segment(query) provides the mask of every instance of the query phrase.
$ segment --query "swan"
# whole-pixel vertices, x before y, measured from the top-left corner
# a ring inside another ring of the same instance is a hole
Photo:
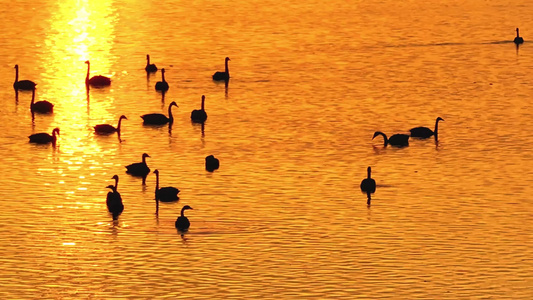
[[[436,140],[438,137],[438,122],[441,121],[445,121],[441,117],[437,117],[436,119],[435,126],[435,130],[433,131],[430,129],[426,127],[418,127],[410,129],[411,137],[416,137],[425,139],[430,137],[434,135]]]
[[[142,119],[144,124],[156,125],[160,125],[168,123],[173,123],[173,117],[171,109],[173,105],[174,106],[178,107],[178,106],[174,100],[169,106],[168,109],[168,113],[169,117],[166,117],[165,115],[157,113],[147,114],[141,116]]]
[[[375,180],[371,178],[371,168],[370,165],[367,169],[367,178],[363,179],[360,185],[361,191],[365,193],[374,193],[376,189],[376,184]]]
[[[178,230],[183,231],[187,231],[190,226],[190,223],[187,217],[184,216],[184,211],[188,209],[192,209],[190,210],[194,209],[188,205],[185,205],[181,210],[181,216],[177,218],[176,223],[175,221],[175,226]]]
[[[150,57],[148,54],[146,55],[147,63],[145,68],[146,72],[152,73],[150,72],[156,72],[158,69],[155,64],[150,64]]]
[[[155,89],[159,91],[163,91],[163,92],[168,90],[169,89],[169,85],[168,84],[165,80],[165,70],[163,67],[161,70],[162,77],[162,81],[158,81],[155,86]]]
[[[205,158],[205,166],[206,170],[212,172],[217,169],[219,168],[219,160],[212,155],[210,155]]]
[[[519,28],[516,28],[516,37],[514,39],[514,43],[516,44],[520,44],[524,43],[524,39],[523,38],[519,36]]]
[[[384,147],[386,147],[389,143],[391,146],[404,147],[402,146],[407,146],[409,145],[408,141],[409,137],[409,135],[403,134],[395,134],[393,135],[389,138],[383,133],[377,130],[374,134],[372,139],[379,135],[382,135],[384,139]]]
[[[95,133],[100,134],[110,134],[116,132],[120,135],[121,125],[122,118],[127,120],[127,118],[125,115],[121,115],[119,119],[118,124],[116,128],[113,126],[109,124],[101,124],[94,126]]]
[[[119,216],[123,211],[124,207],[120,193],[117,190],[116,186],[110,185],[109,185],[105,188],[109,188],[113,191],[107,193],[106,204],[109,212],[112,214],[113,220],[117,220]]]
[[[34,134],[29,136],[30,143],[45,144],[51,143],[55,145],[57,139],[56,135],[60,135],[60,129],[58,128],[54,128],[52,132],[52,136],[47,133],[40,133]]]
[[[30,110],[33,114],[34,112],[43,113],[53,113],[53,109],[54,105],[48,101],[40,101],[34,102],[35,100],[35,89],[33,89],[32,92],[32,98],[30,106]]]
[[[191,119],[193,122],[202,123],[206,121],[207,117],[207,115],[205,111],[205,95],[202,95],[201,109],[199,110],[193,110],[191,113]]]
[[[126,167],[127,171],[125,172],[134,176],[140,176],[144,177],[148,175],[150,171],[150,170],[146,163],[146,157],[150,157],[147,153],[143,153],[142,158],[142,162],[138,163],[134,163],[127,166]]]
[[[16,91],[21,90],[33,90],[37,84],[32,81],[28,80],[18,80],[19,74],[19,67],[17,63],[14,68],[15,68],[16,72],[15,82],[14,82],[13,86]]]
[[[89,79],[90,71],[90,61],[88,60],[84,62],[88,65],[86,79],[86,85],[89,86],[89,85],[97,87],[109,86],[111,83],[111,79],[108,77],[100,75],[94,76]]]
[[[228,61],[230,61],[230,59],[231,58],[227,57],[225,59],[225,70],[224,72],[220,72],[220,71],[214,73],[212,77],[214,81],[223,81],[221,80],[228,81],[230,78],[230,76],[228,68]]]
[[[153,173],[157,174],[156,175],[156,181],[155,196],[156,200],[158,200],[162,202],[167,202],[178,201],[179,199],[178,195],[180,191],[177,188],[173,187],[165,187],[159,188],[159,171],[156,169]]]

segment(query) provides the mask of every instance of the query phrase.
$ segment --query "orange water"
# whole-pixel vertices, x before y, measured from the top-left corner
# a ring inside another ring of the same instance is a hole
[[[4,207],[0,212],[0,296],[4,299],[42,298],[61,299],[157,298],[218,299],[460,299],[489,298],[529,299],[533,296],[532,171],[531,166],[533,137],[530,133],[533,53],[528,41],[533,39],[532,3],[497,1],[351,1],[197,1],[40,1],[4,2],[0,13],[1,21],[0,126],[0,152],[5,176],[0,177]],[[144,187],[139,179],[125,174],[125,165],[140,161],[142,153],[149,153],[148,166],[161,172],[161,185],[179,187],[181,202],[161,205],[159,216],[155,216],[155,176],[151,173]],[[382,139],[371,140],[374,131],[396,134],[417,126],[432,127],[436,117],[441,116],[438,145],[432,140],[412,140],[409,148],[382,148]],[[30,92],[19,93],[18,103],[12,87],[15,63],[20,65],[20,77],[38,82],[37,99],[55,103],[55,114],[30,116]],[[120,176],[119,188],[126,209],[114,225],[105,207],[106,187],[115,173]],[[143,127],[140,115],[155,112],[166,113],[171,101],[178,102],[173,127]],[[146,53],[159,68],[165,68],[170,89],[164,98],[153,89],[160,72],[147,77],[144,71]],[[85,60],[91,60],[91,75],[103,74],[112,77],[111,88],[85,90]],[[57,126],[62,130],[57,147],[29,145],[27,135],[50,131]],[[115,136],[94,136],[92,126],[103,123],[115,124],[122,113],[129,118],[122,123],[122,142]],[[378,187],[369,207],[358,186],[371,165]],[[181,236],[173,226],[181,208],[186,203],[195,209],[186,212],[192,224],[189,232]],[[190,112],[200,107],[201,96],[205,94],[208,117],[204,127],[190,123]],[[224,57],[230,57],[230,84],[212,82],[211,74],[224,68]],[[221,168],[213,173],[204,171],[204,158],[211,153],[221,160]],[[518,50],[511,41],[518,26],[526,42]]]

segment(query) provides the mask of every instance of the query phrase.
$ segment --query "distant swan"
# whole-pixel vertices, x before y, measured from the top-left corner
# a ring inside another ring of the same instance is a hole
[[[52,132],[52,136],[47,133],[40,133],[34,134],[29,136],[29,139],[30,143],[45,144],[51,143],[54,145],[56,144],[57,136],[55,136],[60,134],[60,129],[58,128],[54,128]]]
[[[516,44],[520,44],[524,43],[524,39],[523,38],[519,36],[519,28],[516,28],[516,37],[514,39],[514,43]]]
[[[191,113],[191,119],[193,122],[202,123],[206,121],[207,117],[207,115],[205,111],[205,95],[202,95],[201,109],[199,110],[193,110]]]
[[[192,209],[190,210],[194,209],[188,205],[185,205],[181,210],[181,216],[177,218],[176,223],[175,221],[175,226],[178,230],[182,231],[186,231],[190,227],[190,223],[187,217],[184,216],[184,211],[188,209]]]
[[[88,65],[86,79],[86,83],[87,87],[89,85],[97,87],[109,86],[111,83],[111,79],[105,76],[100,75],[94,76],[93,77],[89,79],[90,73],[90,62],[88,59],[85,63]]]
[[[210,155],[205,158],[205,167],[207,171],[212,172],[217,169],[219,168],[219,160],[212,155]]]
[[[34,112],[43,113],[52,113],[53,111],[54,104],[53,104],[48,101],[40,101],[34,102],[35,100],[35,89],[33,89],[32,92],[32,98],[30,106],[30,110],[33,114]]]
[[[436,119],[435,126],[435,130],[433,131],[430,129],[426,127],[418,127],[410,129],[411,137],[424,138],[422,139],[428,138],[434,135],[436,140],[437,138],[438,140],[438,122],[441,121],[445,121],[441,117],[437,117]]]
[[[165,80],[165,70],[163,67],[161,70],[162,77],[162,81],[158,81],[155,86],[155,89],[159,91],[166,91],[169,89],[169,85],[168,84]]]
[[[166,117],[165,115],[157,113],[147,114],[140,116],[143,120],[144,124],[156,125],[160,125],[168,123],[173,123],[173,117],[171,108],[174,106],[178,107],[178,106],[174,100],[173,102],[171,102],[168,108],[168,113],[169,117]]]
[[[117,220],[120,215],[123,211],[124,207],[120,193],[118,192],[116,187],[112,185],[109,185],[105,188],[109,188],[113,191],[107,193],[106,204],[109,212],[112,214],[113,220]]]
[[[143,153],[142,158],[142,162],[138,163],[134,163],[127,166],[126,167],[127,171],[125,172],[134,176],[140,176],[144,177],[148,175],[150,171],[150,170],[146,163],[146,157],[150,157],[147,153]]]
[[[152,73],[150,72],[156,72],[158,69],[155,64],[150,64],[150,56],[148,55],[146,55],[147,63],[145,68],[146,72]]]
[[[371,168],[370,165],[367,169],[367,178],[363,179],[360,185],[361,191],[365,193],[374,193],[376,189],[376,184],[375,180],[371,178]]]
[[[409,137],[409,135],[403,134],[395,134],[393,135],[389,138],[383,133],[377,130],[374,134],[372,139],[379,135],[382,135],[384,139],[384,147],[385,147],[389,144],[392,146],[402,147],[407,146],[409,145],[408,141]]]
[[[231,78],[230,77],[228,66],[228,61],[230,61],[230,59],[231,58],[227,57],[225,59],[225,71],[223,72],[217,71],[219,72],[214,73],[212,77],[214,81],[223,81],[221,80],[227,81]]]
[[[19,90],[33,90],[37,84],[32,81],[28,80],[18,80],[19,74],[19,68],[18,64],[16,65],[15,66],[16,74],[15,81],[13,85],[14,89],[18,91]]]
[[[173,187],[165,187],[159,188],[159,172],[157,169],[153,172],[156,174],[156,181],[155,196],[156,200],[158,200],[162,202],[169,202],[178,201],[179,199],[178,195],[180,191],[177,188]]]
[[[120,134],[121,127],[121,123],[122,119],[126,119],[127,121],[127,117],[125,115],[121,115],[119,119],[118,124],[116,128],[113,126],[109,124],[101,124],[94,126],[95,133],[100,134],[110,134],[116,132],[119,134]]]

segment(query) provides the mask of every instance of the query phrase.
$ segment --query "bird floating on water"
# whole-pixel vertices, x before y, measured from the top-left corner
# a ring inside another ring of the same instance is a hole
[[[156,168],[153,173],[157,174],[156,175],[155,199],[160,201],[163,202],[169,202],[178,201],[179,199],[178,195],[180,191],[180,190],[174,187],[165,187],[159,188],[159,172]]]
[[[519,44],[520,44],[524,43],[524,39],[523,38],[519,36],[519,28],[516,28],[516,37],[514,39],[514,43],[518,45]]]
[[[219,160],[212,155],[210,155],[205,158],[205,167],[207,171],[212,172],[217,169],[219,168]]]
[[[437,117],[435,123],[435,127],[434,131],[426,127],[417,127],[410,129],[410,131],[411,137],[415,137],[425,139],[434,136],[436,141],[438,138],[438,125],[439,121],[445,121],[441,117]]]
[[[145,125],[162,125],[167,123],[171,123],[172,124],[174,119],[173,117],[171,108],[174,106],[178,107],[178,106],[175,101],[171,102],[168,108],[168,112],[169,118],[164,115],[159,113],[146,114],[141,116]]]
[[[111,84],[111,80],[110,78],[105,76],[99,75],[94,76],[89,79],[90,73],[90,61],[88,60],[84,62],[87,64],[87,73],[85,82],[87,87],[90,85],[90,86],[99,87],[109,86]]]
[[[218,71],[213,74],[212,78],[216,81],[227,81],[231,78],[230,77],[228,66],[228,61],[230,61],[230,59],[231,58],[227,57],[225,59],[225,71],[223,72]]]
[[[150,55],[147,54],[146,57],[147,63],[145,68],[146,72],[150,73],[155,72],[158,70],[157,66],[154,64],[150,64]]]
[[[120,215],[123,211],[124,207],[120,193],[117,190],[116,186],[111,185],[107,185],[109,186],[105,187],[111,189],[111,192],[108,192],[106,200],[106,204],[109,212],[112,214],[113,220],[117,220]]]
[[[124,119],[128,120],[126,119],[128,118],[124,115],[121,115],[119,118],[117,127],[116,128],[113,126],[109,124],[99,124],[94,126],[95,133],[100,134],[110,134],[116,132],[120,135],[121,129],[121,121]]]
[[[53,109],[54,105],[48,101],[39,101],[35,102],[35,89],[33,89],[32,92],[32,98],[30,106],[30,111],[33,113],[37,112],[38,113],[53,113]]]
[[[371,178],[371,169],[370,165],[367,169],[367,178],[363,179],[360,185],[360,187],[362,192],[367,194],[367,204],[370,204],[371,198],[371,194],[375,193],[376,188],[376,184],[375,180]]]
[[[155,88],[156,90],[164,92],[168,90],[169,89],[169,85],[165,80],[165,69],[163,68],[161,69],[162,81],[160,81],[156,82]]]
[[[374,134],[372,139],[379,135],[383,136],[384,140],[384,147],[385,147],[389,144],[392,146],[400,147],[404,147],[409,145],[408,138],[409,140],[409,135],[403,134],[395,134],[388,138],[387,137],[383,132],[377,131]]]
[[[15,65],[16,75],[15,80],[13,86],[16,91],[21,90],[34,90],[37,84],[34,82],[30,80],[18,80],[19,76],[19,65],[17,64]]]
[[[178,217],[175,223],[175,227],[179,230],[182,231],[186,231],[188,230],[190,226],[190,222],[187,217],[184,216],[184,211],[188,209],[192,209],[190,210],[194,209],[188,205],[186,205],[181,209],[181,213],[180,217]]]
[[[127,171],[125,172],[127,173],[134,176],[146,177],[149,174],[150,170],[146,163],[146,157],[150,157],[147,153],[143,153],[142,158],[142,162],[130,164],[131,165],[126,166]]]
[[[205,109],[205,95],[202,95],[201,108],[200,110],[193,110],[191,113],[191,118],[192,122],[201,123],[205,122],[207,118],[207,115]]]
[[[60,134],[60,129],[58,128],[54,128],[51,135],[47,133],[40,133],[34,134],[29,136],[29,143],[46,144],[51,143],[55,146],[57,138],[57,136],[55,136]]]

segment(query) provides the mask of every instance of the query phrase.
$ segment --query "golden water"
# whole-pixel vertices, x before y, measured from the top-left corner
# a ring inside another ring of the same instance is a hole
[[[532,4],[501,1],[331,1],[138,1],[66,1],[3,1],[1,14],[0,146],[4,175],[0,179],[3,208],[0,213],[0,298],[5,299],[55,298],[59,299],[160,298],[215,299],[371,299],[457,299],[489,298],[531,299],[533,283],[532,151],[533,137],[530,132],[533,52],[528,40],[533,40]],[[159,216],[155,216],[153,173],[143,187],[141,180],[125,174],[125,165],[139,161],[146,151],[151,170],[160,169],[162,185],[179,187],[181,202],[161,205]],[[382,148],[382,139],[370,140],[377,129],[391,135],[418,126],[432,127],[437,116],[442,117],[438,145],[432,140],[412,140],[409,148]],[[37,99],[55,103],[55,114],[30,116],[30,92],[20,92],[17,100],[12,87],[15,63],[20,65],[20,77],[38,82]],[[115,173],[126,209],[114,225],[105,207],[106,187]],[[166,113],[169,103],[176,100],[174,127],[143,127],[140,115],[153,112]],[[170,89],[163,99],[153,88],[161,72],[147,77],[144,71],[146,53],[159,68],[165,67]],[[91,60],[91,73],[112,76],[111,88],[85,90],[85,60]],[[27,135],[50,131],[57,126],[62,130],[57,147],[29,145]],[[95,136],[91,128],[98,123],[115,124],[122,113],[129,118],[122,123],[121,144],[116,136]],[[370,165],[378,185],[370,206],[358,188]],[[195,209],[187,212],[192,226],[183,236],[173,226],[181,208],[186,203]],[[201,96],[205,94],[208,119],[204,127],[190,123],[190,112],[200,107]],[[211,81],[212,73],[223,70],[225,56],[231,57],[229,86]],[[221,159],[221,168],[213,173],[204,171],[204,157],[211,154]],[[518,26],[526,43],[517,50],[512,40]]]

